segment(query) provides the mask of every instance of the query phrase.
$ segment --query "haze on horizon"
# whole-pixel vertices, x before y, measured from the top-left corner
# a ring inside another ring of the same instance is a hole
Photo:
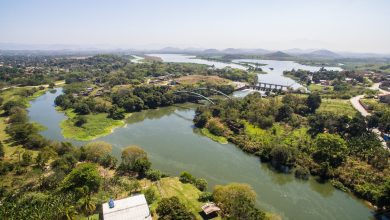
[[[281,49],[300,48],[304,49],[315,48],[324,48],[336,51],[390,53],[390,0],[326,0],[322,1],[302,0],[277,0],[273,1],[261,0],[245,0],[241,1],[221,0],[193,0],[189,1],[171,0],[158,1],[154,0],[132,0],[128,1],[120,0],[105,1],[99,0],[71,0],[61,1],[39,0],[34,1],[22,0],[0,0],[0,43],[29,44],[45,45],[56,44],[69,45],[100,46],[116,48],[155,49],[168,46],[184,48],[248,48]]]

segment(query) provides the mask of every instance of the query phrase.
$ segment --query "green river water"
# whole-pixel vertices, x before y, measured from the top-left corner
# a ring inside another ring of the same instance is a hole
[[[198,177],[205,178],[209,183],[209,188],[212,189],[214,185],[235,182],[247,183],[251,185],[258,195],[258,203],[261,209],[279,214],[283,219],[305,220],[338,219],[342,220],[373,219],[372,210],[365,206],[362,201],[349,194],[341,192],[327,183],[319,183],[313,178],[307,181],[297,180],[290,174],[280,174],[269,168],[268,164],[261,163],[258,158],[247,154],[231,144],[220,144],[201,135],[194,129],[192,121],[194,113],[195,104],[186,104],[135,113],[127,120],[127,124],[123,127],[115,129],[113,133],[104,137],[97,139],[111,143],[114,147],[113,154],[119,157],[121,149],[129,145],[137,145],[146,150],[155,168],[159,169],[171,175],[176,175],[185,170]],[[54,105],[54,98],[62,93],[62,89],[57,89],[56,93],[49,92],[33,101],[29,110],[29,116],[31,120],[40,123],[49,128],[41,133],[48,139],[64,141],[58,124],[66,117],[61,113],[56,111]],[[66,140],[78,145],[84,143],[71,140]]]

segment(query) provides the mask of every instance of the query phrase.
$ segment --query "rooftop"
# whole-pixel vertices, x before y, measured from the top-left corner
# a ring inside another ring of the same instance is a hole
[[[110,209],[108,203],[104,203],[102,206],[103,214],[103,220],[123,220],[127,219],[136,220],[152,220],[148,205],[145,198],[143,194],[138,195],[114,201],[114,207]]]

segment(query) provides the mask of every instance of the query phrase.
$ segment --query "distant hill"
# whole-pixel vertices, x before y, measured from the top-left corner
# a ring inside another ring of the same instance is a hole
[[[266,58],[277,59],[289,58],[294,57],[286,53],[279,51],[276,52],[267,54],[265,54],[265,56]]]
[[[317,50],[312,52],[309,54],[321,56],[334,57],[339,57],[340,55],[336,53],[329,50]]]
[[[232,48],[228,48],[226,49],[225,49],[221,52],[228,54],[248,54],[259,55],[263,55],[271,52],[269,50],[261,49],[262,48],[254,49],[246,49]]]
[[[215,49],[207,49],[203,51],[203,53],[210,54],[217,54],[221,53],[219,50]]]
[[[337,58],[341,57],[340,55],[336,53],[329,50],[324,50],[324,49],[322,50],[316,50],[310,53],[304,54],[303,55],[304,57],[313,58]]]
[[[283,50],[282,52],[293,55],[301,54],[305,54],[310,53],[316,50],[317,49],[306,49],[294,48],[290,48],[292,49]]]

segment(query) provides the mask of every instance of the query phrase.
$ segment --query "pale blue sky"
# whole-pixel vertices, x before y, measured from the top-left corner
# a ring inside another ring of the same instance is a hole
[[[325,48],[338,51],[369,52],[390,53],[390,0],[238,0],[234,1],[224,0],[115,0],[0,0],[0,43],[50,44],[105,45],[120,47],[147,48],[168,46],[214,48],[225,48],[229,47],[244,48],[285,49],[292,48]]]

